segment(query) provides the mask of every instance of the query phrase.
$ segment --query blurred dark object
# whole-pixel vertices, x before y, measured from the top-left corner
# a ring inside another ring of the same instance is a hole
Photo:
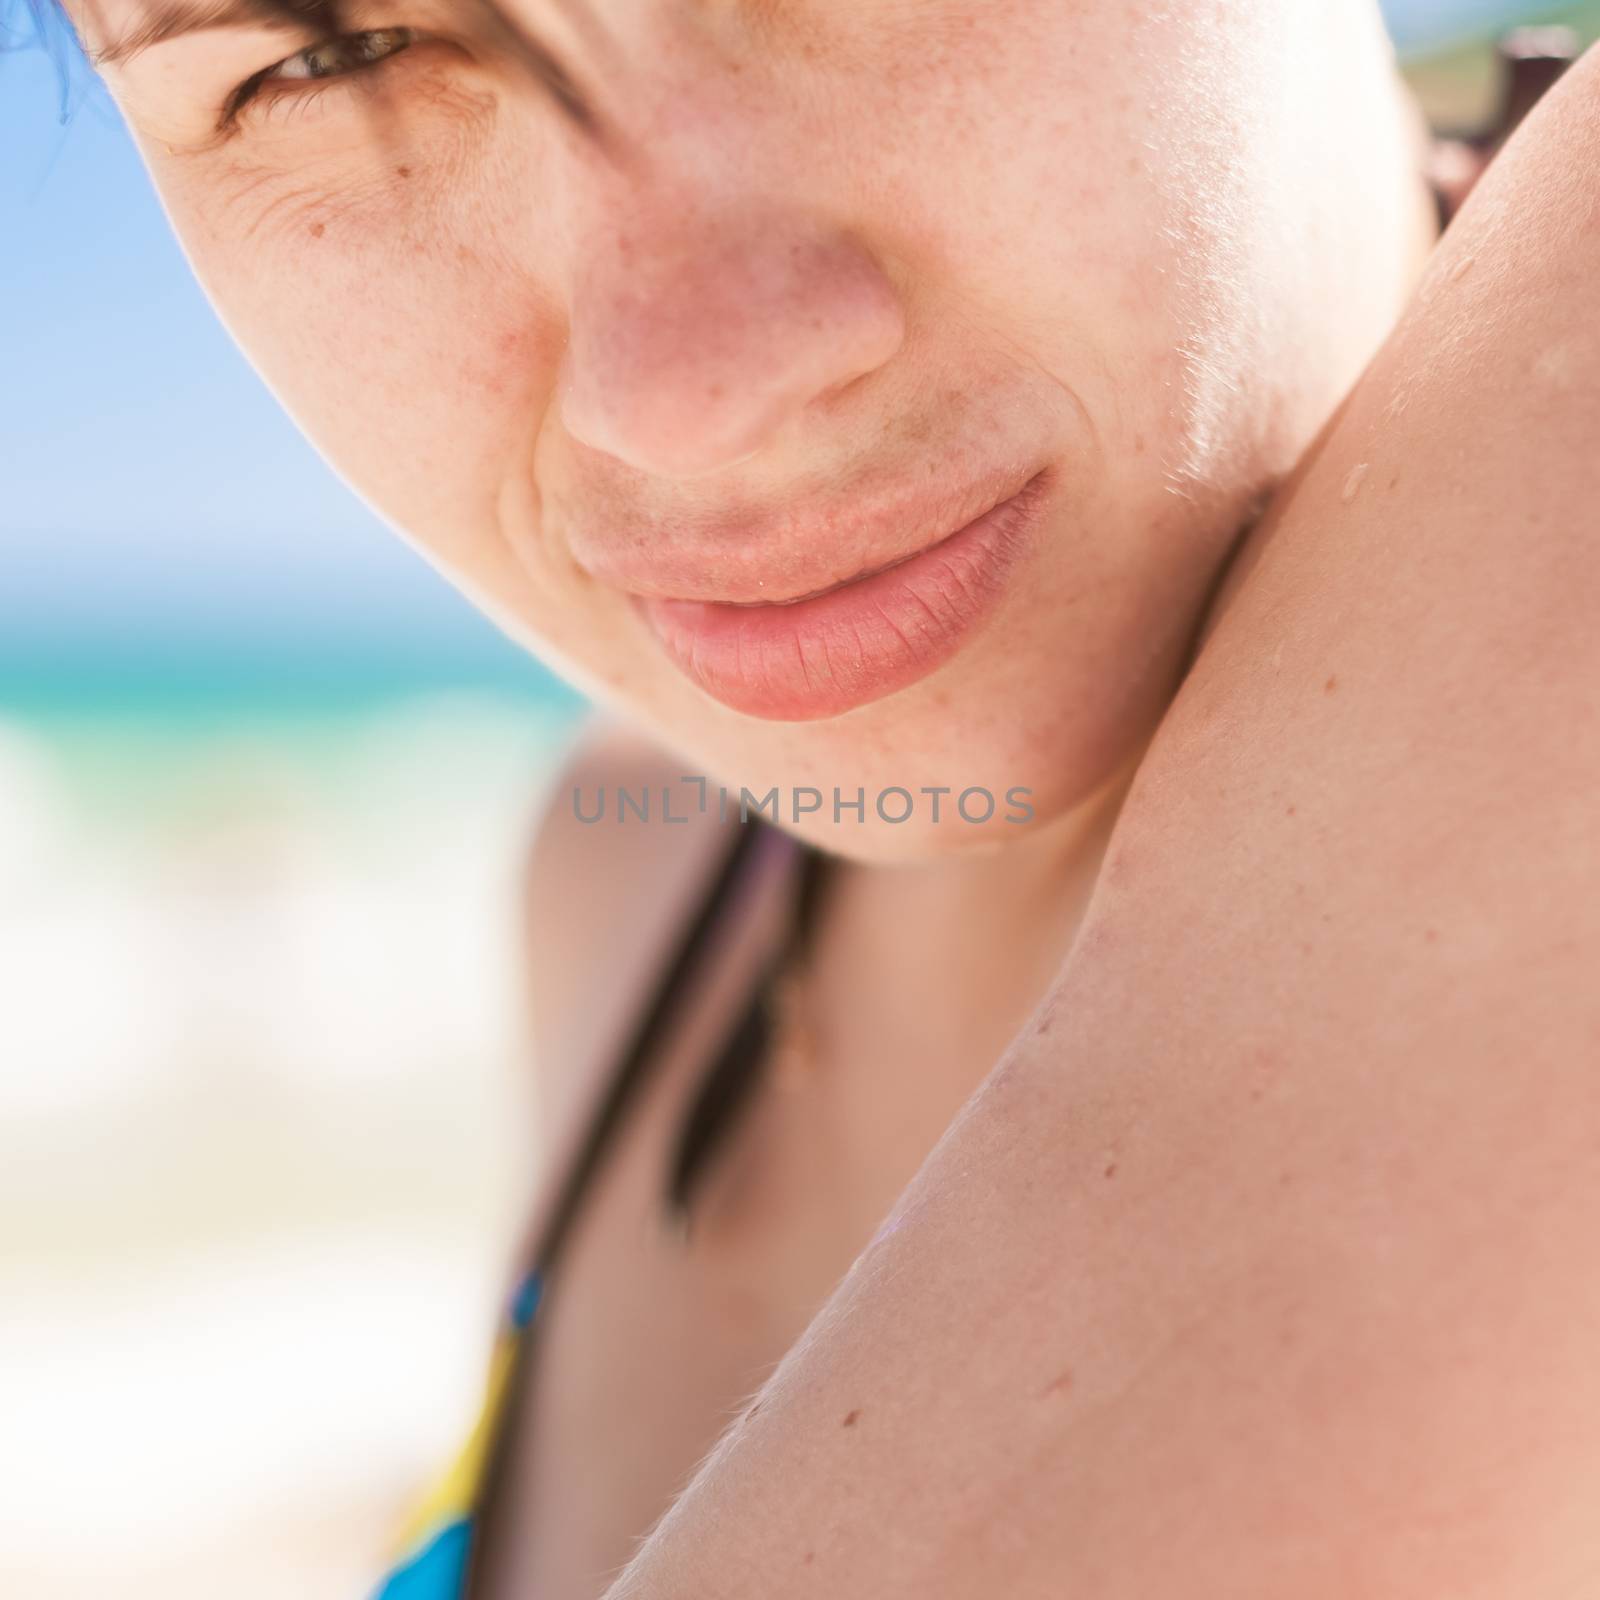
[[[1447,133],[1436,140],[1428,175],[1438,203],[1441,228],[1448,224],[1489,162],[1539,100],[1583,50],[1577,32],[1565,26],[1534,26],[1512,30],[1499,39],[1495,48],[1496,95],[1494,112],[1481,127]]]

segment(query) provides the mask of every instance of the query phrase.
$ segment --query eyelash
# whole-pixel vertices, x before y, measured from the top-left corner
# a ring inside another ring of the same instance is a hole
[[[231,93],[223,111],[222,125],[230,127],[247,105],[265,94],[275,99],[298,97],[321,92],[339,80],[349,80],[382,68],[415,44],[416,36],[406,27],[356,32],[321,41],[275,63],[248,78]],[[277,76],[287,67],[330,52],[371,50],[371,41],[380,41],[390,46],[377,55],[360,56],[348,65],[320,71],[314,69],[285,76]]]

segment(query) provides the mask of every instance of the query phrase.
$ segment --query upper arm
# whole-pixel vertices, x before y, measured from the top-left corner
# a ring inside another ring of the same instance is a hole
[[[1600,488],[1600,61],[1591,55],[1506,148],[1455,225],[1412,309],[1285,497],[1140,770],[1081,937],[1048,1003],[934,1152],[886,1229],[630,1570],[617,1596],[881,1597],[1230,1595],[1556,1600],[1600,1582],[1600,720],[1600,580],[1594,508]]]

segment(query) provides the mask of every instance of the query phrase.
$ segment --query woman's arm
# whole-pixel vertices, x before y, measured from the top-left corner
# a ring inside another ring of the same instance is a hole
[[[1600,287],[1600,58],[1578,64],[1489,172],[1441,251],[1415,306],[1284,499],[1157,740],[1125,811],[1089,921],[1052,997],[929,1159],[881,1235],[612,1590],[614,1600],[923,1600],[1183,1596],[1539,1600],[1600,1592]]]

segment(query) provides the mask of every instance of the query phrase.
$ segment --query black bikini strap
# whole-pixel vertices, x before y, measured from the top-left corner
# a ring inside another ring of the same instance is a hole
[[[628,1044],[617,1061],[608,1086],[536,1244],[533,1260],[541,1275],[548,1276],[571,1231],[587,1191],[599,1171],[633,1101],[648,1078],[651,1066],[662,1055],[659,1045],[676,1016],[692,974],[699,964],[723,909],[767,825],[754,819],[731,829],[735,836],[683,933],[676,950],[641,1013]]]
[[[807,959],[821,896],[834,859],[819,850],[792,842],[788,845],[799,857],[785,935],[751,990],[742,1012],[703,1072],[696,1090],[690,1095],[675,1138],[662,1198],[664,1211],[682,1237],[688,1238],[695,1191],[748,1104],[769,1061],[778,1025],[778,986],[792,962]]]
[[[682,934],[672,958],[657,981],[614,1070],[577,1155],[562,1179],[559,1194],[541,1231],[530,1264],[547,1283],[587,1195],[633,1103],[663,1052],[658,1046],[677,1017],[679,1007],[712,941],[713,933],[766,836],[777,832],[770,825],[753,818],[731,828],[732,839]],[[524,1336],[516,1344],[512,1370],[492,1429],[485,1468],[474,1508],[464,1593],[474,1597],[481,1591],[486,1553],[499,1543],[497,1526],[505,1508],[504,1478],[516,1418],[522,1410],[529,1380],[531,1340]]]

